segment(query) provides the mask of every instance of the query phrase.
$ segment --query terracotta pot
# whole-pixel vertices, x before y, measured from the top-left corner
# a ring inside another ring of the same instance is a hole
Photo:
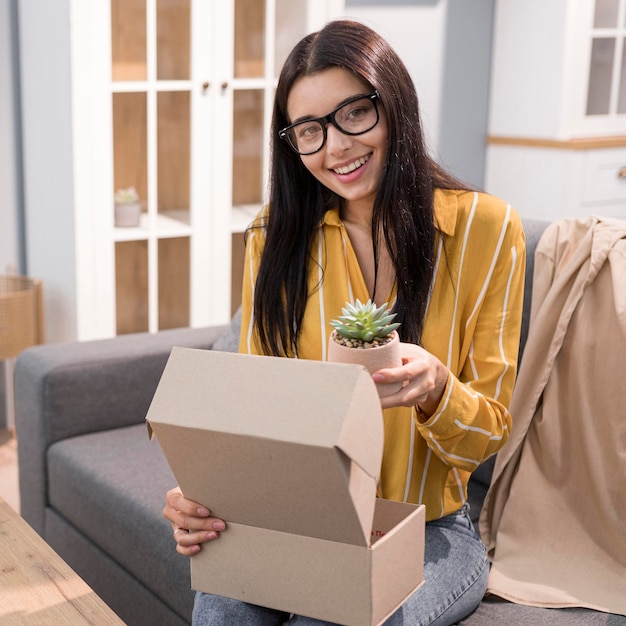
[[[402,365],[399,336],[394,330],[392,341],[381,346],[365,349],[346,347],[336,342],[334,338],[338,331],[333,330],[329,339],[327,360],[331,362],[360,364],[366,367],[370,374],[382,369],[392,367],[398,367]],[[402,383],[382,383],[376,385],[380,398],[393,394],[402,387]]]
[[[116,227],[134,227],[139,226],[142,207],[141,203],[115,203],[115,218],[114,222]]]

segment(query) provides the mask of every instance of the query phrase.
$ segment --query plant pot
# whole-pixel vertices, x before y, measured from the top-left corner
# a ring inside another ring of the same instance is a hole
[[[140,202],[134,203],[115,203],[114,223],[116,227],[134,227],[139,226],[142,206]]]
[[[384,345],[370,348],[361,348],[347,347],[336,342],[335,338],[337,331],[333,330],[329,339],[327,360],[331,362],[344,363],[352,363],[362,365],[372,374],[381,369],[402,366],[399,336],[394,330],[392,340]],[[397,383],[377,383],[376,385],[380,398],[385,397],[398,391],[402,386],[402,382]]]

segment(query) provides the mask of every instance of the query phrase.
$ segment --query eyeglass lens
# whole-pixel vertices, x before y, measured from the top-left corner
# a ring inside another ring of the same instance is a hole
[[[337,109],[331,116],[331,122],[342,132],[349,135],[357,135],[367,132],[376,125],[378,118],[376,107],[371,97],[364,97],[348,103]],[[323,124],[320,120],[307,120],[291,127],[288,131],[289,141],[295,150],[302,154],[312,153],[318,151],[324,143],[326,134]]]

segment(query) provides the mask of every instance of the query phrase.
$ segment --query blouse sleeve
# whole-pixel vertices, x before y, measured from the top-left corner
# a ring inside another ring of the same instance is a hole
[[[458,324],[459,343],[467,346],[467,350],[458,350],[462,356],[457,363],[449,364],[450,373],[442,399],[435,413],[418,427],[427,444],[444,463],[469,471],[476,469],[477,465],[500,449],[509,436],[511,425],[511,416],[508,411],[516,376],[523,300],[525,265],[525,239],[520,217],[511,209],[501,246],[493,264],[485,273],[473,266],[474,280],[484,287],[477,298],[468,298]]]

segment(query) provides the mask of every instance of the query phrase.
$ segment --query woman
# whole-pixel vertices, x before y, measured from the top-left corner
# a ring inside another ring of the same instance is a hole
[[[270,205],[248,232],[240,352],[324,360],[330,323],[347,300],[389,302],[401,323],[403,366],[374,373],[375,382],[403,381],[402,390],[382,400],[386,432],[379,494],[386,498],[426,504],[425,584],[388,620],[388,624],[452,624],[474,610],[485,593],[488,570],[485,550],[469,519],[466,501],[467,482],[472,471],[507,440],[511,419],[507,410],[515,377],[523,292],[524,238],[519,217],[504,201],[468,189],[437,166],[427,155],[422,136],[416,93],[407,70],[387,42],[369,28],[354,22],[338,21],[303,39],[288,57],[278,82],[273,117]],[[168,492],[164,514],[172,524],[179,553],[192,556],[227,528],[204,507],[185,499],[178,488]],[[281,625],[290,615],[205,594],[197,594],[193,616],[196,624],[252,623]],[[320,624],[315,620],[293,615],[293,624]]]

